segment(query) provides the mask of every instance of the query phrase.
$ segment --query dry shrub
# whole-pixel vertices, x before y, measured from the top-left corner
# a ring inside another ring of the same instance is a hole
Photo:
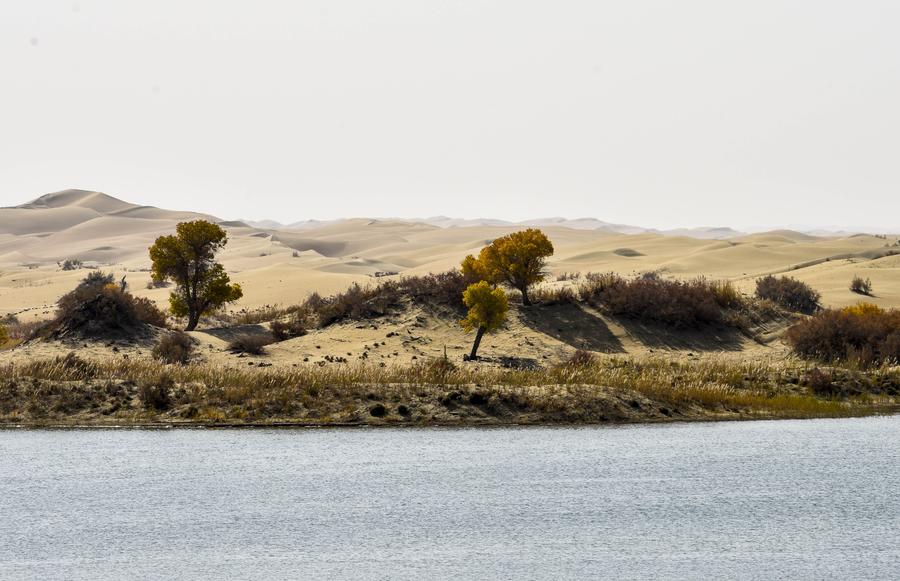
[[[872,296],[872,284],[870,279],[864,279],[859,276],[854,276],[849,287],[852,292],[868,296]]]
[[[189,362],[194,345],[193,341],[189,335],[180,331],[176,331],[162,337],[152,351],[152,356],[156,359],[171,364],[185,364]]]
[[[624,279],[616,273],[598,273],[590,272],[585,275],[585,281],[578,287],[579,296],[584,302],[592,303],[608,289],[623,283]]]
[[[143,323],[162,328],[166,328],[168,326],[166,314],[156,306],[152,300],[144,297],[136,297],[128,293],[124,293],[126,301],[130,299],[137,319]]]
[[[746,301],[739,291],[734,286],[730,281],[709,281],[709,285],[714,295],[716,302],[720,307],[728,309],[739,309],[746,305]]]
[[[228,345],[228,350],[237,353],[243,353],[255,355],[261,355],[265,353],[265,347],[274,342],[272,337],[256,334],[242,334],[231,340]]]
[[[820,309],[820,294],[805,283],[791,277],[783,276],[779,278],[770,275],[757,280],[756,287],[756,296],[761,299],[767,299],[772,301],[784,308],[805,314],[812,314]]]
[[[139,330],[142,325],[166,326],[166,316],[150,299],[135,297],[113,283],[113,276],[99,271],[93,271],[79,283],[77,287],[59,299],[56,317],[49,327],[52,333],[60,334],[75,332],[88,336],[101,336],[120,333],[131,334]]]
[[[395,282],[387,282],[374,287],[363,287],[356,282],[345,291],[335,294],[323,300],[316,312],[318,316],[320,326],[325,327],[345,319],[364,319],[376,317],[386,314],[389,307],[396,305],[399,301],[400,296]]]
[[[355,283],[345,291],[323,298],[316,294],[311,295],[300,308],[301,312],[312,314],[322,328],[343,320],[355,320],[373,318],[385,315],[392,309],[399,307],[404,300],[431,306],[444,306],[459,310],[464,309],[462,294],[466,287],[468,279],[458,271],[452,270],[444,273],[401,278],[400,280],[383,282],[375,286],[364,287]]]
[[[580,290],[581,297],[591,304],[601,307],[608,313],[647,322],[658,322],[678,328],[695,327],[707,324],[718,324],[723,322],[723,308],[720,303],[726,295],[722,283],[712,283],[702,278],[686,281],[676,281],[663,279],[656,276],[644,276],[630,281],[612,274],[589,277]]]
[[[533,302],[548,305],[568,304],[577,302],[578,297],[572,287],[564,286],[565,287],[545,288],[539,288],[531,293],[531,298]]]
[[[835,388],[833,372],[827,371],[823,371],[818,368],[814,368],[804,376],[804,382],[814,394],[821,396],[832,396],[839,392],[839,388]]]
[[[273,337],[278,342],[301,336],[306,335],[307,331],[304,325],[297,316],[293,316],[287,321],[274,321],[270,324]]]
[[[840,310],[828,309],[795,324],[786,332],[786,339],[796,353],[802,357],[830,361],[855,361],[862,365],[900,362],[900,310],[883,310],[874,305],[862,304]]]
[[[578,349],[571,356],[566,363],[567,366],[580,368],[589,367],[595,362],[595,358],[594,354],[586,350]]]
[[[144,408],[162,411],[169,409],[172,406],[171,391],[175,383],[173,378],[169,375],[164,374],[154,381],[147,381],[140,384],[138,392],[138,397]]]

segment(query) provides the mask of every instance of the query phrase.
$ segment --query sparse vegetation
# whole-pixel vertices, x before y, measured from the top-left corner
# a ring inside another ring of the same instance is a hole
[[[242,334],[229,341],[228,346],[228,350],[237,353],[241,353],[255,355],[261,355],[265,354],[265,347],[273,343],[274,339],[268,336],[257,334]]]
[[[820,294],[805,283],[791,277],[783,276],[777,278],[771,275],[758,279],[756,285],[756,297],[769,300],[788,310],[805,314],[814,314],[820,307]]]
[[[153,358],[169,364],[186,364],[189,362],[194,343],[190,336],[180,331],[175,331],[164,336],[160,339],[152,351]]]
[[[865,279],[859,276],[854,276],[850,285],[850,290],[855,293],[868,296],[871,296],[873,291],[871,280],[867,278]]]
[[[786,339],[796,353],[802,357],[830,362],[851,362],[865,366],[900,362],[900,310],[884,310],[866,302],[855,306],[842,309],[826,309],[807,319],[798,322],[786,331]]]
[[[215,254],[227,244],[227,235],[221,227],[204,220],[178,223],[175,235],[159,237],[149,250],[152,266],[152,276],[155,281],[173,280],[177,287],[170,295],[170,310],[176,317],[187,317],[187,332],[195,329],[201,316],[242,297],[241,286],[232,283],[223,266],[215,260]]]
[[[142,405],[146,408],[154,410],[164,411],[170,408],[172,404],[170,392],[174,386],[174,381],[170,375],[162,374],[152,380],[141,382],[138,393],[138,397]]]
[[[544,280],[546,259],[554,253],[552,242],[538,229],[530,228],[523,231],[515,232],[497,239],[481,250],[477,258],[471,255],[467,256],[462,263],[462,275],[471,281],[486,281],[492,284],[505,284],[520,291],[524,306],[532,305],[528,292],[531,286]]]
[[[70,271],[79,269],[83,267],[83,261],[76,259],[66,259],[59,265],[61,270],[66,271]]]
[[[743,298],[727,283],[711,282],[701,278],[685,281],[663,279],[657,276],[643,276],[630,281],[614,274],[590,275],[578,292],[582,299],[610,314],[650,322],[662,323],[677,328],[697,327],[706,324],[719,324],[724,322],[723,308],[735,308],[743,305]]]
[[[614,357],[528,370],[446,365],[438,359],[409,367],[351,364],[262,369],[205,364],[170,366],[147,360],[89,361],[73,355],[62,358],[37,360],[0,366],[0,422],[18,424],[67,423],[225,423],[234,424],[284,422],[309,424],[410,422],[419,424],[592,422],[658,420],[835,417],[894,411],[900,394],[900,369],[883,367],[860,370],[833,368],[819,370],[827,377],[817,379],[805,366],[789,363],[741,362],[678,362],[667,358],[629,359]],[[379,417],[368,411],[376,401],[385,404],[385,414]]]
[[[271,330],[275,341],[282,341],[302,336],[306,334],[307,330],[297,315],[293,315],[288,321],[282,321],[278,320],[271,323]]]

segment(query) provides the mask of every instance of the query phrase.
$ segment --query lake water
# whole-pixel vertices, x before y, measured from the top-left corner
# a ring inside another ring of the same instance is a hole
[[[594,578],[897,579],[900,575],[900,417],[885,418],[576,428],[427,429],[0,431],[0,579],[193,579],[216,578],[265,579],[577,579]]]

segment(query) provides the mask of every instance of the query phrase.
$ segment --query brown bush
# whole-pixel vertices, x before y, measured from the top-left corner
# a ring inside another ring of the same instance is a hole
[[[172,401],[170,392],[174,386],[174,381],[172,377],[168,375],[163,375],[156,381],[148,381],[140,384],[138,392],[138,397],[144,408],[162,411],[166,410],[171,407]]]
[[[872,292],[872,284],[870,279],[864,279],[859,276],[854,276],[849,287],[852,292],[868,296],[871,296]]]
[[[589,367],[595,362],[595,357],[592,352],[581,349],[577,349],[570,357],[566,363],[567,366],[572,367]]]
[[[820,294],[805,283],[791,277],[783,276],[779,278],[770,275],[757,280],[756,287],[756,296],[762,299],[767,299],[772,301],[784,308],[805,314],[812,314],[820,309]]]
[[[821,396],[829,396],[836,395],[840,390],[835,386],[833,374],[829,371],[823,371],[818,368],[814,368],[804,376],[804,382],[814,394]]]
[[[131,300],[136,318],[143,323],[162,328],[166,328],[168,325],[166,314],[160,309],[156,305],[152,300],[144,297],[136,297],[128,293],[124,293],[126,300]]]
[[[273,321],[270,325],[273,337],[277,341],[282,341],[308,334],[306,328],[297,316],[293,316],[287,321]]]
[[[180,331],[164,335],[153,349],[151,353],[155,359],[171,364],[184,364],[188,363],[194,344],[190,336]]]
[[[723,311],[720,303],[721,290],[717,285],[701,278],[688,281],[672,281],[653,276],[644,276],[630,281],[611,274],[588,278],[580,290],[580,296],[589,303],[600,307],[610,314],[650,322],[658,322],[678,328],[695,327],[705,324],[718,324],[723,322]]]
[[[900,362],[900,310],[883,310],[873,305],[861,305],[840,310],[827,309],[795,324],[786,332],[786,339],[794,351],[801,357],[829,361],[855,361],[862,365],[883,363]]]
[[[142,324],[152,325],[162,327],[166,327],[166,316],[153,302],[148,299],[131,295],[112,282],[114,276],[93,270],[76,288],[59,299],[57,311],[54,321],[49,324],[48,328],[52,333],[61,334],[74,332],[88,336],[103,336],[111,334],[131,334],[139,330]]]
[[[320,327],[325,327],[345,319],[357,320],[379,317],[388,313],[391,309],[398,308],[404,300],[431,306],[445,306],[463,311],[462,294],[467,286],[467,278],[455,269],[444,273],[407,277],[392,281],[386,281],[374,286],[363,287],[355,282],[345,291],[323,298],[314,293],[298,309],[303,312],[311,314]]]
[[[238,353],[243,353],[255,355],[261,355],[265,353],[265,346],[274,342],[273,338],[264,335],[254,334],[242,334],[231,340],[228,345],[228,350]]]
[[[577,302],[578,297],[572,287],[564,286],[565,287],[547,288],[539,288],[531,292],[531,298],[533,302],[548,305],[568,304]]]

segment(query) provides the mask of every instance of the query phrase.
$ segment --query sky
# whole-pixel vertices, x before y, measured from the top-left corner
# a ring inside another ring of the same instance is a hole
[[[45,193],[71,188],[97,190],[137,203],[212,213],[223,218],[298,220],[349,217],[488,217],[515,220],[549,216],[584,217],[651,227],[730,226],[740,228],[797,224],[810,227],[900,230],[900,3],[894,1],[764,0],[749,2],[640,0],[618,1],[447,0],[199,1],[177,0],[5,0],[0,8],[0,206],[20,204]]]

